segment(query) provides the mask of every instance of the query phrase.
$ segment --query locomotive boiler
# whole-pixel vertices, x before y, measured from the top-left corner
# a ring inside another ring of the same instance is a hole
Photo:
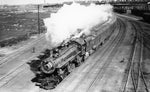
[[[48,49],[43,52],[43,55],[38,56],[38,58],[37,60],[33,60],[30,62],[29,63],[31,69],[34,73],[36,76],[36,85],[40,86],[41,88],[48,89],[52,89],[56,87],[67,75],[73,71],[73,69],[81,65],[89,55],[90,55],[107,41],[111,35],[113,31],[114,30],[106,30],[104,31],[96,31],[90,35],[83,35],[79,38],[74,38],[62,43],[58,46],[51,49]]]

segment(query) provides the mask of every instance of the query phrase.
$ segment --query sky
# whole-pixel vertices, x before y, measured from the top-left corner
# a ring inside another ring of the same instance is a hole
[[[75,0],[0,0],[0,5],[8,4],[9,5],[14,5],[27,4],[40,4],[45,2],[48,3],[58,3],[66,1],[77,1]],[[83,0],[81,0],[81,1],[82,1]],[[89,1],[91,0],[88,0]],[[85,1],[86,1],[86,0],[85,0]]]

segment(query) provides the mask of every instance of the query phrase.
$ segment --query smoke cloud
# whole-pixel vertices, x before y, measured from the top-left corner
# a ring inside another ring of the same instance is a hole
[[[44,19],[45,26],[47,27],[46,39],[53,43],[52,44],[52,45],[56,45],[69,38],[74,37],[80,37],[83,33],[87,35],[90,34],[90,29],[95,26],[101,23],[103,23],[108,20],[108,18],[112,16],[112,6],[107,4],[103,5],[98,5],[92,4],[88,6],[81,5],[76,3],[74,3],[70,5],[65,5],[61,8],[59,9],[57,13],[51,14],[51,18]]]

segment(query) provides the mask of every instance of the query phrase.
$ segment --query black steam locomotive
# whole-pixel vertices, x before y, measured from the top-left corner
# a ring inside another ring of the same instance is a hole
[[[31,81],[36,82],[36,84],[42,88],[47,89],[52,89],[56,87],[56,85],[60,83],[74,68],[79,66],[84,62],[86,58],[90,55],[101,46],[105,43],[106,39],[107,41],[111,35],[113,31],[113,30],[98,31],[94,30],[93,31],[92,35],[88,35],[88,36],[83,35],[79,38],[70,39],[69,41],[63,42],[58,46],[54,48],[45,50],[43,53],[43,55],[38,56],[38,60],[33,60],[30,62],[29,63],[31,70],[35,73],[36,77]]]

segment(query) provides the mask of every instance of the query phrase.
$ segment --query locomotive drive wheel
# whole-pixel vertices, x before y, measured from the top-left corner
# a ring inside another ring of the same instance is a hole
[[[77,59],[76,63],[77,61],[77,66],[80,66],[81,65],[83,61],[82,62],[83,58],[82,56],[77,56],[77,57],[76,61]]]
[[[75,64],[74,63],[70,63],[67,68],[68,68],[68,71],[69,73],[72,72],[75,67]]]

